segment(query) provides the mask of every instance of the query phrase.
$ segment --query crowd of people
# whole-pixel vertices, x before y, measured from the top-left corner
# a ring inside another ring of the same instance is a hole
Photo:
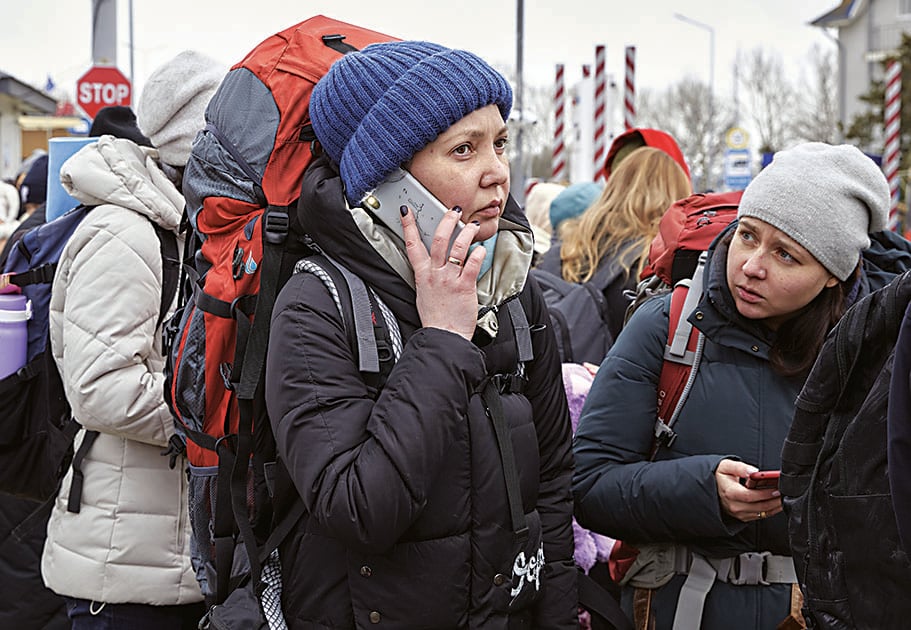
[[[709,248],[692,320],[704,337],[697,372],[675,426],[676,439],[654,449],[659,380],[667,341],[672,294],[661,294],[640,305],[627,322],[626,313],[665,209],[693,193],[686,160],[671,135],[655,129],[633,129],[614,140],[597,182],[537,184],[524,211],[511,194],[507,142],[513,91],[504,75],[470,52],[416,40],[373,44],[339,58],[313,89],[309,112],[319,151],[307,170],[294,220],[323,252],[366,281],[394,333],[395,364],[378,394],[372,396],[339,316],[337,300],[313,274],[294,272],[280,290],[273,310],[263,394],[280,461],[290,481],[279,504],[302,503],[303,514],[280,544],[281,610],[287,628],[579,628],[578,547],[581,528],[636,544],[637,556],[622,578],[602,578],[636,628],[775,628],[795,613],[796,581],[780,491],[744,485],[752,472],[777,470],[797,396],[830,329],[869,290],[860,254],[886,225],[890,191],[880,169],[854,146],[807,143],[780,152],[744,191],[736,219]],[[0,187],[0,268],[20,236],[43,221],[48,176],[58,178],[75,200],[94,207],[69,240],[58,262],[50,303],[50,343],[74,417],[82,426],[73,446],[98,436],[63,478],[45,529],[25,542],[0,546],[0,581],[15,587],[0,594],[0,625],[24,628],[122,629],[195,627],[212,602],[188,510],[187,462],[170,447],[179,429],[165,396],[163,329],[174,305],[167,303],[164,238],[182,245],[181,221],[194,141],[207,124],[206,108],[228,69],[198,52],[185,51],[152,73],[135,107],[103,109],[92,130],[93,141],[49,175],[46,153],[25,159],[16,180]],[[569,401],[544,293],[528,273],[539,266],[575,284],[596,280],[606,305],[612,346],[601,364],[587,366],[594,379],[584,401]],[[416,208],[400,207],[403,241],[362,208],[360,200],[401,166],[447,208],[429,249],[420,241]],[[30,501],[0,496],[9,532],[34,511]],[[744,579],[755,557],[762,557],[759,579]],[[73,509],[74,474],[82,483]]]

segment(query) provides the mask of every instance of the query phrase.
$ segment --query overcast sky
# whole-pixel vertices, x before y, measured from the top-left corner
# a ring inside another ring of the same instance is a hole
[[[556,63],[565,63],[567,85],[579,80],[582,64],[593,64],[595,45],[606,44],[606,72],[622,79],[625,46],[637,46],[636,79],[637,88],[659,88],[689,74],[708,83],[711,32],[674,18],[675,11],[715,29],[715,83],[719,95],[732,94],[732,62],[738,48],[747,51],[759,46],[779,52],[795,78],[813,43],[832,50],[835,45],[808,22],[838,5],[838,0],[537,0],[525,3],[525,83],[551,86]],[[425,39],[474,51],[498,67],[514,67],[516,56],[516,2],[512,0],[426,0],[422,2],[391,0],[133,0],[134,55],[134,103],[145,79],[155,68],[185,48],[195,48],[231,66],[266,36],[319,13],[406,39]],[[92,65],[91,38],[91,0],[0,0],[4,26],[0,42],[0,70],[41,88],[49,74],[60,89],[74,93],[76,79]],[[129,0],[119,0],[118,67],[130,75]]]

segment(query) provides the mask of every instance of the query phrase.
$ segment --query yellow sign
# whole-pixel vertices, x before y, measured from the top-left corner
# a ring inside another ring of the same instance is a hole
[[[734,149],[742,149],[747,147],[749,143],[749,135],[743,128],[737,127],[732,127],[726,134],[726,143],[729,148]]]

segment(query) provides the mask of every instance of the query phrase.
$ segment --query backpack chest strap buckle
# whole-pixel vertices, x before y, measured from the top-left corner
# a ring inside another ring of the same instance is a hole
[[[771,552],[767,551],[761,552],[746,552],[734,557],[729,571],[726,577],[728,582],[735,585],[768,585],[771,583],[765,579],[766,567],[767,560],[772,557]],[[725,576],[719,572],[719,579],[724,580]]]
[[[500,394],[517,393],[521,393],[525,390],[526,377],[517,373],[510,374],[496,374],[490,377],[491,382]]]
[[[265,213],[264,217],[263,230],[266,242],[275,245],[279,245],[283,244],[289,232],[290,226],[290,219],[287,211],[273,207],[269,207]]]

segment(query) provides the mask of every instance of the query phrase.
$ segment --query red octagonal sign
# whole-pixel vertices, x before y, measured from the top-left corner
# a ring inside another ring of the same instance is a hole
[[[94,118],[102,107],[118,105],[131,106],[131,83],[115,66],[94,66],[77,80],[77,102],[89,117]]]

